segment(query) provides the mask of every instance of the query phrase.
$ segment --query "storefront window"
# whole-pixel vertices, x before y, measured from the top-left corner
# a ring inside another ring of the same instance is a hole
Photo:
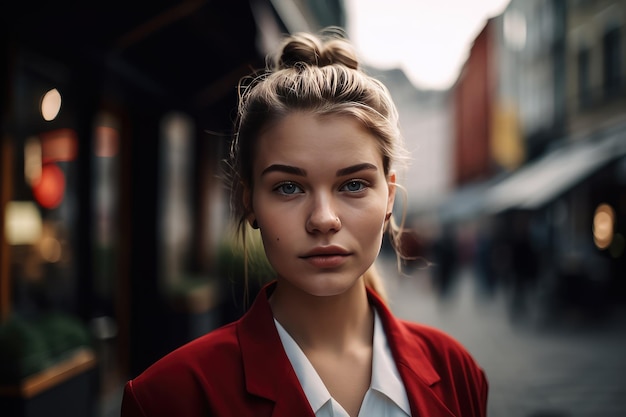
[[[76,271],[75,239],[77,202],[76,189],[76,165],[78,149],[78,135],[69,122],[71,118],[66,115],[60,116],[65,108],[60,88],[52,87],[52,83],[42,78],[23,73],[16,84],[16,99],[17,121],[13,137],[13,156],[11,209],[5,213],[7,226],[26,221],[28,233],[12,234],[8,242],[11,247],[10,285],[12,290],[12,313],[26,317],[34,317],[50,311],[62,311],[69,314],[75,313],[77,280]]]

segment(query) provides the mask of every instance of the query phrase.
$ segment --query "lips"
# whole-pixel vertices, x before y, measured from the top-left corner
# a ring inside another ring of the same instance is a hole
[[[300,257],[313,266],[319,268],[326,269],[340,267],[346,260],[350,256],[350,252],[338,246],[327,246],[325,247],[319,247],[312,250]]]

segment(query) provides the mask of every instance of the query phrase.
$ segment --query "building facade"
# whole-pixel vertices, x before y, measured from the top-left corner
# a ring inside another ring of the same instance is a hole
[[[454,90],[455,95],[466,100],[456,100],[457,172],[468,172],[469,161],[484,161],[473,165],[481,168],[483,176],[478,186],[459,177],[458,199],[450,199],[450,205],[470,207],[464,210],[446,207],[460,227],[471,230],[478,253],[486,253],[488,248],[497,258],[479,266],[482,271],[489,270],[515,289],[523,278],[548,295],[549,303],[595,313],[608,311],[626,299],[623,277],[625,272],[624,238],[626,142],[624,96],[624,1],[512,0],[502,14],[491,19],[476,40]],[[525,248],[526,262],[514,260],[519,248]],[[518,272],[533,263],[532,271],[522,275]],[[483,68],[474,72],[477,61]],[[476,154],[486,155],[482,160]]]

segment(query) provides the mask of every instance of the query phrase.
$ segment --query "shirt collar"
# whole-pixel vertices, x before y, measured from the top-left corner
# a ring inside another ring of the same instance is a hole
[[[299,346],[291,336],[275,318],[274,321],[285,351],[290,361],[296,375],[314,413],[317,413],[332,397],[314,368],[304,353]]]
[[[410,407],[405,388],[399,374],[388,344],[386,335],[377,312],[374,308],[374,327],[372,373],[370,388],[379,392],[390,399],[408,415],[410,415]],[[307,357],[295,341],[276,319],[274,319],[275,324],[284,348],[306,396],[314,412],[317,413],[332,397]]]
[[[372,377],[370,388],[376,390],[389,398],[408,415],[410,415],[410,407],[405,388],[398,371],[387,341],[383,326],[379,316],[374,309],[375,313],[375,319],[373,345]]]

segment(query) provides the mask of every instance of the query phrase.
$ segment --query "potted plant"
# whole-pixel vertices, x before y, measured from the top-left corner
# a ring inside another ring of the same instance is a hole
[[[96,361],[91,345],[91,338],[85,326],[77,319],[67,314],[59,312],[50,312],[33,319],[15,314],[0,325],[0,408],[5,416],[25,417],[48,416],[88,416],[93,414],[97,392]]]

